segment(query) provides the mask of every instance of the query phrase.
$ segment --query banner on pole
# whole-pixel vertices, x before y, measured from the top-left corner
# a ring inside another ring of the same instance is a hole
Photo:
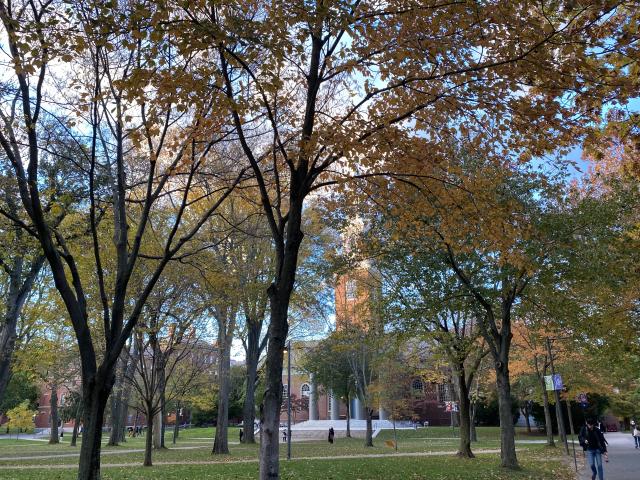
[[[548,375],[544,377],[545,383],[545,387],[547,391],[562,390],[564,387],[562,378],[560,374],[553,375]]]
[[[448,412],[457,412],[459,411],[459,407],[457,402],[453,401],[446,401],[445,404],[445,411]]]

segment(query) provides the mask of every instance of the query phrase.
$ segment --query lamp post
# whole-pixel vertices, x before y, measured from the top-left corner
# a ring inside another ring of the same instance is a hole
[[[289,339],[287,347],[288,362],[287,375],[287,415],[287,460],[291,460],[291,394],[290,396],[291,390],[291,342]]]
[[[566,454],[569,455],[569,451],[567,438],[565,430],[559,391],[555,388],[554,384],[554,394],[556,406],[556,411],[558,426],[559,433],[561,441],[564,443],[565,447]],[[550,364],[552,376],[555,380],[555,370],[553,360],[553,356],[551,348],[551,343],[550,338],[546,338],[546,344],[549,357]]]
[[[559,429],[559,433],[564,433],[564,441],[566,454],[569,455],[568,441],[562,416],[562,409],[561,407],[559,391],[555,389],[555,384],[554,386],[554,391],[556,402],[556,409],[558,417]],[[567,408],[571,436],[572,438],[572,445],[574,461],[576,472],[578,469],[575,448],[574,430],[570,404],[568,400],[565,401]],[[555,377],[555,371],[551,346],[551,339],[547,336],[546,344],[549,357],[552,376]]]

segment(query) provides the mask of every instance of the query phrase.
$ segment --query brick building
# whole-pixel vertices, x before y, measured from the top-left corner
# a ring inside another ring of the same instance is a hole
[[[51,398],[52,392],[51,385],[43,383],[40,390],[40,395],[38,401],[38,411],[34,419],[35,429],[46,429],[51,427],[51,419],[50,415],[51,409]],[[80,388],[80,378],[65,383],[57,387],[58,405],[58,412],[63,406],[64,408],[66,398],[70,391],[76,390]],[[59,426],[71,429],[73,428],[73,421],[63,423],[60,419]]]
[[[293,408],[292,421],[296,423],[307,420],[337,420],[346,418],[347,408],[344,399],[336,398],[326,389],[314,383],[313,379],[299,367],[305,351],[312,348],[317,342],[304,342],[300,341],[291,343],[291,352],[286,352],[282,379],[283,387],[283,408],[281,414],[281,422],[287,422],[287,361],[291,358],[291,392]],[[365,329],[377,328],[379,316],[374,307],[380,284],[374,267],[369,263],[364,263],[358,268],[353,270],[347,275],[339,276],[336,280],[334,292],[335,298],[336,330],[341,330],[349,326]],[[421,422],[427,421],[432,425],[448,425],[451,421],[451,414],[445,411],[445,402],[455,400],[454,388],[450,383],[431,383],[417,377],[409,380],[410,384],[406,386],[409,393],[413,412],[412,418]],[[352,398],[349,410],[352,419],[361,420],[365,419],[365,409],[360,399]],[[377,414],[373,414],[375,419],[386,420],[387,414],[383,405],[378,405]],[[300,398],[307,398],[308,402],[299,402]],[[409,342],[406,348],[413,348]]]

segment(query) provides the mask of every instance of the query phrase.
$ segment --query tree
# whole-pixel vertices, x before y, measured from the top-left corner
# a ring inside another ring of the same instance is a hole
[[[108,446],[116,446],[121,442],[126,442],[125,431],[125,424],[129,407],[131,392],[130,386],[126,379],[133,378],[139,356],[136,350],[137,346],[136,342],[129,340],[123,351],[119,360],[119,368],[116,372],[116,380],[110,397],[111,405],[111,429]]]
[[[355,392],[354,380],[349,361],[349,352],[341,347],[341,341],[334,332],[305,353],[302,364],[302,368],[314,376],[314,379],[334,396],[342,400],[347,408],[347,437],[351,437],[350,428],[350,401]]]
[[[418,374],[411,363],[407,361],[411,351],[411,347],[403,342],[394,341],[388,337],[389,342],[395,343],[394,348],[388,348],[379,362],[381,366],[379,376],[373,388],[380,403],[384,408],[393,423],[394,439],[394,449],[398,450],[396,426],[396,421],[408,418],[413,419],[414,409],[414,400],[417,394],[414,390],[413,383]]]
[[[535,384],[541,394],[543,405],[545,428],[548,446],[555,446],[553,435],[553,431],[550,408],[550,401],[544,378],[548,373],[550,364],[546,349],[543,344],[544,336],[521,321],[516,323],[514,327],[514,351],[515,357],[513,362],[517,378],[518,370],[531,372],[533,370],[536,380]],[[524,361],[528,365],[519,368],[518,363]]]
[[[245,223],[248,212],[242,198],[230,198],[226,205],[220,210],[221,216],[213,220],[207,227],[203,240],[210,247],[192,260],[199,293],[208,314],[217,322],[217,347],[218,355],[217,422],[212,454],[229,454],[228,440],[229,399],[231,376],[231,349],[241,305],[241,293],[248,280],[245,274],[246,259],[243,244],[243,232],[232,227]]]
[[[376,252],[364,246],[364,254],[376,259],[376,265],[384,282],[382,302],[384,306],[385,315],[398,331],[423,339],[430,345],[430,356],[442,356],[453,377],[459,403],[460,441],[458,455],[469,458],[473,457],[471,450],[471,412],[472,386],[478,369],[484,356],[488,353],[480,339],[481,335],[474,303],[455,274],[451,272],[442,255],[422,248],[422,242],[414,242],[410,239],[396,239],[380,237],[375,244],[382,249]],[[383,229],[375,228],[376,236],[384,235]]]
[[[57,3],[25,8],[13,3],[0,2],[0,18],[8,39],[6,52],[10,59],[12,88],[5,91],[15,100],[14,133],[0,131],[0,144],[14,174],[14,183],[29,221],[24,223],[8,214],[8,218],[38,240],[74,329],[82,365],[84,424],[78,479],[87,480],[99,478],[101,437],[105,406],[112,388],[118,358],[166,265],[196,233],[242,178],[244,173],[215,155],[213,149],[226,137],[217,126],[216,100],[210,95],[202,96],[200,102],[177,94],[190,72],[186,58],[179,59],[164,48],[167,36],[154,37],[143,43],[133,39],[149,32],[127,5],[112,9],[112,5],[89,1],[74,4],[72,11]],[[72,221],[60,228],[48,218],[44,200],[46,195],[41,160],[47,103],[55,84],[48,75],[50,63],[59,60],[74,62],[78,67],[79,77],[67,79],[76,86],[61,96],[69,99],[69,116],[57,117],[73,136],[81,151],[69,164],[89,191],[81,208]],[[88,284],[97,285],[101,319],[99,328],[90,328],[87,292]],[[151,222],[162,219],[163,230],[156,249],[146,258],[143,242]],[[151,272],[141,288],[131,289],[131,278],[143,266]],[[79,270],[78,258],[88,252],[93,258],[94,269]],[[151,71],[148,67],[163,57],[164,67]],[[202,207],[200,214],[184,218],[197,205]]]
[[[78,353],[74,342],[70,326],[65,323],[65,319],[58,316],[60,310],[59,299],[52,288],[48,290],[54,297],[40,297],[41,302],[38,309],[34,312],[26,311],[32,314],[40,314],[38,330],[28,344],[16,352],[14,368],[27,374],[41,385],[45,386],[50,392],[49,409],[50,425],[49,444],[59,444],[59,404],[60,396],[71,382],[76,379],[79,374]]]
[[[556,98],[564,88],[574,91],[575,70],[583,70],[583,50],[559,45],[600,43],[587,26],[599,19],[610,35],[615,27],[602,20],[612,13],[611,9],[580,11],[569,5],[552,16],[528,3],[510,3],[497,17],[495,5],[457,4],[379,8],[358,1],[327,5],[322,2],[299,5],[265,5],[257,22],[253,13],[227,4],[214,9],[191,8],[188,48],[212,45],[208,53],[218,57],[211,70],[222,74],[238,140],[255,174],[273,239],[276,262],[274,279],[270,289],[270,331],[266,362],[265,425],[261,448],[260,479],[278,477],[278,420],[281,401],[283,352],[288,332],[287,314],[297,272],[298,256],[303,237],[302,223],[305,199],[313,190],[343,181],[325,176],[343,158],[348,164],[345,171],[368,174],[405,134],[403,123],[415,119],[417,135],[409,139],[410,143],[423,135],[428,151],[437,156],[440,139],[447,136],[442,126],[459,122],[460,130],[483,132],[489,116],[499,129],[512,133],[503,139],[520,151],[531,141],[530,151],[540,152],[557,147],[549,136],[569,138],[568,119]],[[523,79],[545,93],[539,96],[520,95]],[[517,467],[515,448],[505,449],[504,465]],[[544,139],[531,131],[531,121],[544,124]],[[255,132],[264,132],[262,143],[248,141]],[[443,24],[460,34],[442,37]],[[341,103],[341,92],[355,92],[355,96]],[[592,64],[600,77],[609,71]],[[486,116],[479,122],[478,105]]]
[[[26,372],[20,371],[14,371],[5,391],[5,395],[0,405],[0,413],[5,414],[9,410],[17,406],[27,399],[30,410],[34,409],[38,400],[39,392],[37,386],[33,381],[32,377]]]
[[[619,382],[618,390],[625,390],[625,374],[613,373],[611,366],[619,362],[604,361],[608,366],[602,371],[596,366],[603,365],[602,355],[628,358],[628,366],[635,364],[621,340],[631,334],[635,292],[623,285],[635,285],[636,274],[627,267],[636,262],[637,244],[629,230],[635,221],[633,217],[638,205],[637,187],[626,182],[624,171],[630,171],[625,148],[613,141],[605,155],[581,182],[574,182],[565,189],[565,195],[556,202],[553,214],[548,215],[546,228],[555,232],[556,241],[545,259],[546,267],[535,276],[515,310],[517,347],[515,352],[519,373],[526,372],[523,363],[529,365],[529,372],[534,371],[542,394],[549,442],[552,443],[551,420],[543,379],[549,365],[549,356],[546,346],[547,339],[554,341],[553,353],[556,370],[562,373],[565,379],[570,378],[569,390],[564,396],[568,401],[580,392],[611,392],[613,377]],[[565,426],[559,422],[558,427],[562,437]],[[589,364],[594,366],[585,372],[583,366]]]
[[[186,362],[193,354],[198,358],[199,340],[195,333],[194,317],[186,311],[184,315],[180,315],[179,304],[189,298],[190,285],[171,285],[164,290],[159,288],[146,305],[142,320],[135,332],[133,340],[136,344],[133,350],[138,357],[135,363],[135,374],[127,379],[137,393],[141,408],[147,420],[144,466],[152,466],[152,447],[164,448],[163,443],[158,440],[158,433],[162,434],[163,430],[162,424],[166,409],[166,404],[179,396],[184,396],[189,387],[200,375],[197,369],[181,369],[181,378],[169,381],[177,372],[180,364]]]
[[[74,422],[70,444],[71,447],[75,447],[77,440],[79,427],[82,416],[83,403],[80,390],[72,390],[67,393],[64,404],[60,410],[60,417],[65,423],[70,421]]]
[[[354,391],[357,397],[364,405],[366,416],[366,429],[364,446],[373,447],[373,438],[372,417],[376,400],[376,391],[374,384],[379,377],[380,360],[382,356],[382,344],[384,337],[380,328],[372,328],[375,324],[371,323],[369,328],[358,326],[346,327],[336,334],[339,339],[339,349],[345,351],[354,383]]]
[[[548,227],[554,223],[554,202],[559,188],[553,180],[525,165],[512,164],[508,170],[503,167],[503,159],[482,155],[471,145],[460,142],[452,142],[447,160],[439,164],[433,173],[427,168],[408,180],[402,177],[385,180],[378,191],[369,188],[371,216],[383,217],[380,227],[368,233],[365,242],[376,245],[379,229],[391,231],[390,236],[409,243],[409,253],[417,250],[434,259],[440,259],[447,272],[459,284],[459,293],[451,289],[445,297],[462,295],[472,302],[465,310],[471,313],[474,325],[482,336],[493,360],[500,406],[501,430],[501,464],[506,467],[517,467],[511,400],[509,367],[512,333],[513,307],[520,302],[524,291],[535,278],[551,267],[546,263],[549,253],[562,238],[564,231],[556,232]]]
[[[242,269],[247,279],[242,292],[241,307],[241,315],[238,322],[239,334],[245,353],[246,371],[245,390],[243,412],[243,443],[255,443],[256,393],[256,387],[258,380],[258,366],[260,358],[268,342],[268,336],[263,333],[266,318],[268,298],[266,294],[266,284],[270,275],[271,259],[268,255],[270,247],[266,241],[262,240],[249,243],[245,257],[246,261]]]
[[[340,171],[368,176],[386,154],[394,154],[398,139],[427,143],[429,158],[440,158],[442,143],[461,133],[510,132],[500,140],[522,158],[541,155],[575,136],[571,126],[592,120],[605,98],[630,96],[636,91],[625,70],[617,68],[620,52],[634,52],[626,27],[635,21],[624,2],[582,5],[567,0],[553,5],[498,0],[486,3],[432,3],[393,1],[383,7],[365,2],[255,3],[222,2],[213,6],[204,1],[113,4],[90,1],[73,3],[72,19],[64,22],[67,5],[55,3],[31,8],[0,2],[0,18],[7,33],[10,71],[18,86],[22,130],[28,145],[29,162],[15,158],[18,147],[5,134],[0,142],[16,174],[22,200],[76,329],[86,376],[97,379],[97,388],[86,388],[85,436],[80,472],[84,479],[87,462],[97,470],[100,411],[113,383],[114,366],[140,312],[146,296],[165,265],[192,236],[190,228],[178,235],[179,226],[166,228],[163,254],[155,257],[155,271],[125,322],[125,305],[129,305],[128,284],[154,206],[161,193],[175,201],[190,187],[214,144],[231,139],[240,145],[255,177],[273,240],[275,263],[273,281],[269,289],[270,331],[266,362],[265,437],[261,447],[261,479],[278,477],[278,419],[282,393],[282,354],[288,331],[287,315],[296,278],[306,200],[316,189],[342,182]],[[112,295],[100,294],[104,312],[105,362],[98,365],[86,321],[85,300],[79,275],[70,282],[64,274],[76,272],[72,247],[59,256],[56,246],[74,237],[52,232],[42,213],[38,174],[40,118],[48,62],[57,59],[73,62],[83,74],[77,104],[87,108],[81,132],[92,131],[83,170],[90,173],[89,220],[98,281],[104,276],[95,233],[101,207],[111,205],[116,264]],[[180,221],[191,197],[187,193],[169,218]],[[225,177],[216,199],[221,200],[231,179],[217,171],[207,179]],[[128,250],[129,226],[126,217],[136,210],[135,233]],[[96,192],[94,180],[99,173],[110,177],[103,192]],[[162,153],[165,139],[174,151]],[[122,158],[141,155],[126,165]],[[561,101],[567,93],[573,101]]]
[[[291,411],[293,418],[292,420],[295,425],[296,422],[297,414],[302,412],[309,411],[309,398],[306,396],[299,397],[295,394],[291,393],[290,403],[291,405]],[[287,413],[289,406],[289,400],[285,399],[281,407],[281,413]]]
[[[9,419],[7,426],[10,429],[17,429],[17,439],[20,432],[26,430],[33,428],[33,418],[38,412],[30,408],[28,400],[22,401],[22,403],[6,412],[6,414]]]
[[[0,279],[6,292],[0,311],[2,316],[0,324],[0,401],[2,401],[11,373],[11,364],[17,338],[17,328],[21,314],[33,287],[43,269],[45,258],[35,240],[16,221],[26,222],[27,215],[21,207],[20,196],[15,182],[10,178],[14,175],[4,159],[0,164],[0,182],[2,193],[0,200],[2,241],[7,247],[0,250],[0,267],[2,271]],[[59,225],[66,215],[82,194],[83,186],[79,184],[68,167],[60,160],[60,156],[78,154],[78,148],[64,130],[49,123],[46,128],[52,130],[48,138],[43,139],[42,166],[43,173],[42,182],[43,186],[49,193],[44,199],[44,209],[53,225]],[[12,123],[15,119],[15,109],[9,115],[0,110],[0,127],[16,140]]]

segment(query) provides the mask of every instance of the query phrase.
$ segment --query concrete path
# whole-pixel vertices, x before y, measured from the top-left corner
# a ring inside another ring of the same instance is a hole
[[[605,480],[631,480],[640,478],[640,449],[635,449],[633,437],[630,433],[622,432],[612,432],[605,435],[608,443],[609,462],[604,464],[604,474]],[[591,470],[586,464],[580,471],[580,480],[591,480]],[[578,465],[584,464],[584,457],[581,450],[578,453]]]
[[[21,456],[16,456],[0,457],[0,461],[27,460],[50,459],[56,458],[79,457],[79,451],[74,452],[41,455]],[[143,447],[138,449],[114,450],[102,450],[100,455],[114,455],[134,453],[140,453],[145,451]],[[171,447],[171,450],[188,450],[210,448],[209,446],[184,446],[180,447]]]
[[[445,452],[402,452],[383,454],[338,455],[333,456],[311,457],[293,457],[292,460],[300,461],[317,460],[333,460],[363,458],[409,457],[451,456],[456,454],[458,451],[449,451]],[[190,465],[210,465],[239,463],[243,464],[248,463],[257,463],[259,459],[246,459],[211,461],[164,461],[153,462],[153,466]],[[49,465],[1,465],[0,470],[12,470],[55,469],[76,469],[79,467],[75,464],[53,464]],[[140,462],[134,463],[102,463],[100,467],[104,468],[115,467],[119,468],[128,467],[140,467]],[[477,454],[495,454],[500,453],[500,450],[494,449],[473,451]]]

